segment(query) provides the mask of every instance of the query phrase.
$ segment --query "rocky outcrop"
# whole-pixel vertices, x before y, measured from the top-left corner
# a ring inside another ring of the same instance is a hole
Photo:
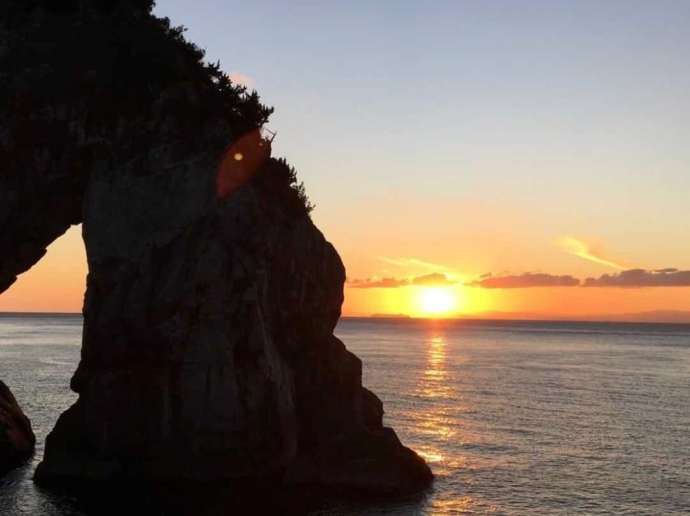
[[[25,416],[9,388],[0,380],[0,475],[20,465],[31,457],[34,451],[35,439],[29,419]]]
[[[89,262],[82,359],[71,383],[80,400],[61,417],[47,441],[45,458],[36,475],[44,482],[121,477],[168,480],[281,479],[286,483],[331,486],[377,492],[401,492],[418,489],[429,482],[430,472],[418,455],[401,445],[393,431],[383,427],[381,402],[361,385],[361,363],[332,333],[340,314],[345,272],[337,253],[305,215],[286,212],[260,184],[272,174],[270,161],[251,182],[219,202],[213,196],[213,189],[192,186],[203,177],[213,185],[214,167],[181,167],[141,178],[119,173],[92,176],[86,195],[84,233]],[[137,198],[152,200],[166,191],[160,202],[137,202]]]
[[[430,484],[432,474],[422,459],[401,444],[392,430],[382,426],[382,403],[361,385],[362,363],[333,334],[343,299],[344,267],[337,253],[311,221],[303,189],[285,161],[268,158],[271,146],[256,135],[271,111],[258,103],[258,97],[232,85],[216,67],[200,64],[202,53],[181,38],[180,33],[132,2],[68,2],[56,11],[49,2],[14,3],[4,29],[9,52],[2,54],[11,73],[0,84],[9,102],[0,136],[0,163],[11,163],[0,177],[0,192],[10,200],[2,219],[0,241],[9,243],[0,270],[1,288],[40,257],[40,251],[71,223],[82,222],[89,269],[85,299],[82,356],[70,386],[80,397],[59,419],[49,438],[35,479],[45,484],[76,483],[87,480],[188,480],[311,486],[379,493],[416,491]],[[90,42],[76,53],[76,42]]]

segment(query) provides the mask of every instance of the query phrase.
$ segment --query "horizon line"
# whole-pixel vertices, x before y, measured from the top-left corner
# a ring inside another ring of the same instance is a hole
[[[460,321],[517,322],[585,323],[651,324],[690,325],[690,311],[669,311],[668,312],[686,315],[688,320],[671,321],[663,320],[609,319],[605,317],[622,317],[648,314],[654,312],[643,312],[636,314],[605,315],[600,319],[595,316],[568,317],[560,315],[550,318],[537,315],[530,317],[526,313],[519,317],[511,317],[509,312],[502,316],[493,316],[483,317],[480,313],[474,316],[432,317],[417,316],[400,314],[341,315],[340,319],[366,319],[379,320],[383,319],[394,320],[436,321]],[[64,316],[68,317],[83,316],[83,312],[21,311],[0,311],[0,317],[5,316]]]

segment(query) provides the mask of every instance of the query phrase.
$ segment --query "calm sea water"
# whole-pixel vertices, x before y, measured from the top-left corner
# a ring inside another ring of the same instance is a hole
[[[580,323],[434,321],[349,319],[341,321],[336,332],[364,362],[364,382],[384,400],[387,423],[397,429],[402,440],[427,458],[437,476],[433,489],[421,498],[375,505],[331,504],[314,514],[654,514],[690,514],[690,326]],[[0,514],[67,515],[93,513],[74,498],[39,489],[31,481],[32,472],[42,455],[44,440],[59,414],[76,399],[67,386],[78,361],[82,318],[77,316],[0,316],[0,376],[11,388],[34,424],[39,444],[34,462],[0,480]]]

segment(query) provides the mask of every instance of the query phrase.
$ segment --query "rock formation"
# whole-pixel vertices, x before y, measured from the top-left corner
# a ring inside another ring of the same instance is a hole
[[[35,439],[29,419],[25,416],[9,388],[0,380],[0,475],[20,465],[32,456],[34,449]]]
[[[312,223],[304,191],[286,162],[269,157],[270,144],[256,135],[271,113],[255,96],[230,83],[216,66],[201,64],[203,54],[165,21],[150,15],[150,2],[85,0],[59,3],[36,0],[31,2],[10,1],[2,17],[0,97],[6,100],[0,111],[0,243],[4,251],[0,272],[0,290],[40,258],[46,246],[72,224],[82,222],[89,269],[85,299],[82,357],[70,386],[80,399],[61,416],[47,440],[45,455],[35,477],[44,484],[116,479],[274,482],[282,486],[305,485],[379,493],[404,493],[426,488],[433,476],[422,459],[399,442],[393,430],[382,426],[382,402],[361,384],[362,363],[333,334],[342,305],[345,270],[337,252]]]

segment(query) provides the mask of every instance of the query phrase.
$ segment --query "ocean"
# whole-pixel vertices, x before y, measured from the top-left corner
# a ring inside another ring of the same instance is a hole
[[[313,509],[314,515],[371,514],[604,514],[657,515],[690,514],[690,326],[659,324],[377,319],[342,319],[335,332],[364,362],[364,383],[384,401],[386,424],[395,428],[402,441],[426,458],[437,477],[431,490],[418,497],[384,503],[334,502]],[[61,412],[77,399],[68,386],[79,357],[82,320],[80,316],[36,315],[0,315],[0,376],[10,387],[32,422],[38,441],[34,461],[0,479],[0,514],[65,515],[98,514],[72,495],[37,488],[30,479],[42,455],[45,438]],[[223,507],[215,507],[214,514],[223,514]]]

